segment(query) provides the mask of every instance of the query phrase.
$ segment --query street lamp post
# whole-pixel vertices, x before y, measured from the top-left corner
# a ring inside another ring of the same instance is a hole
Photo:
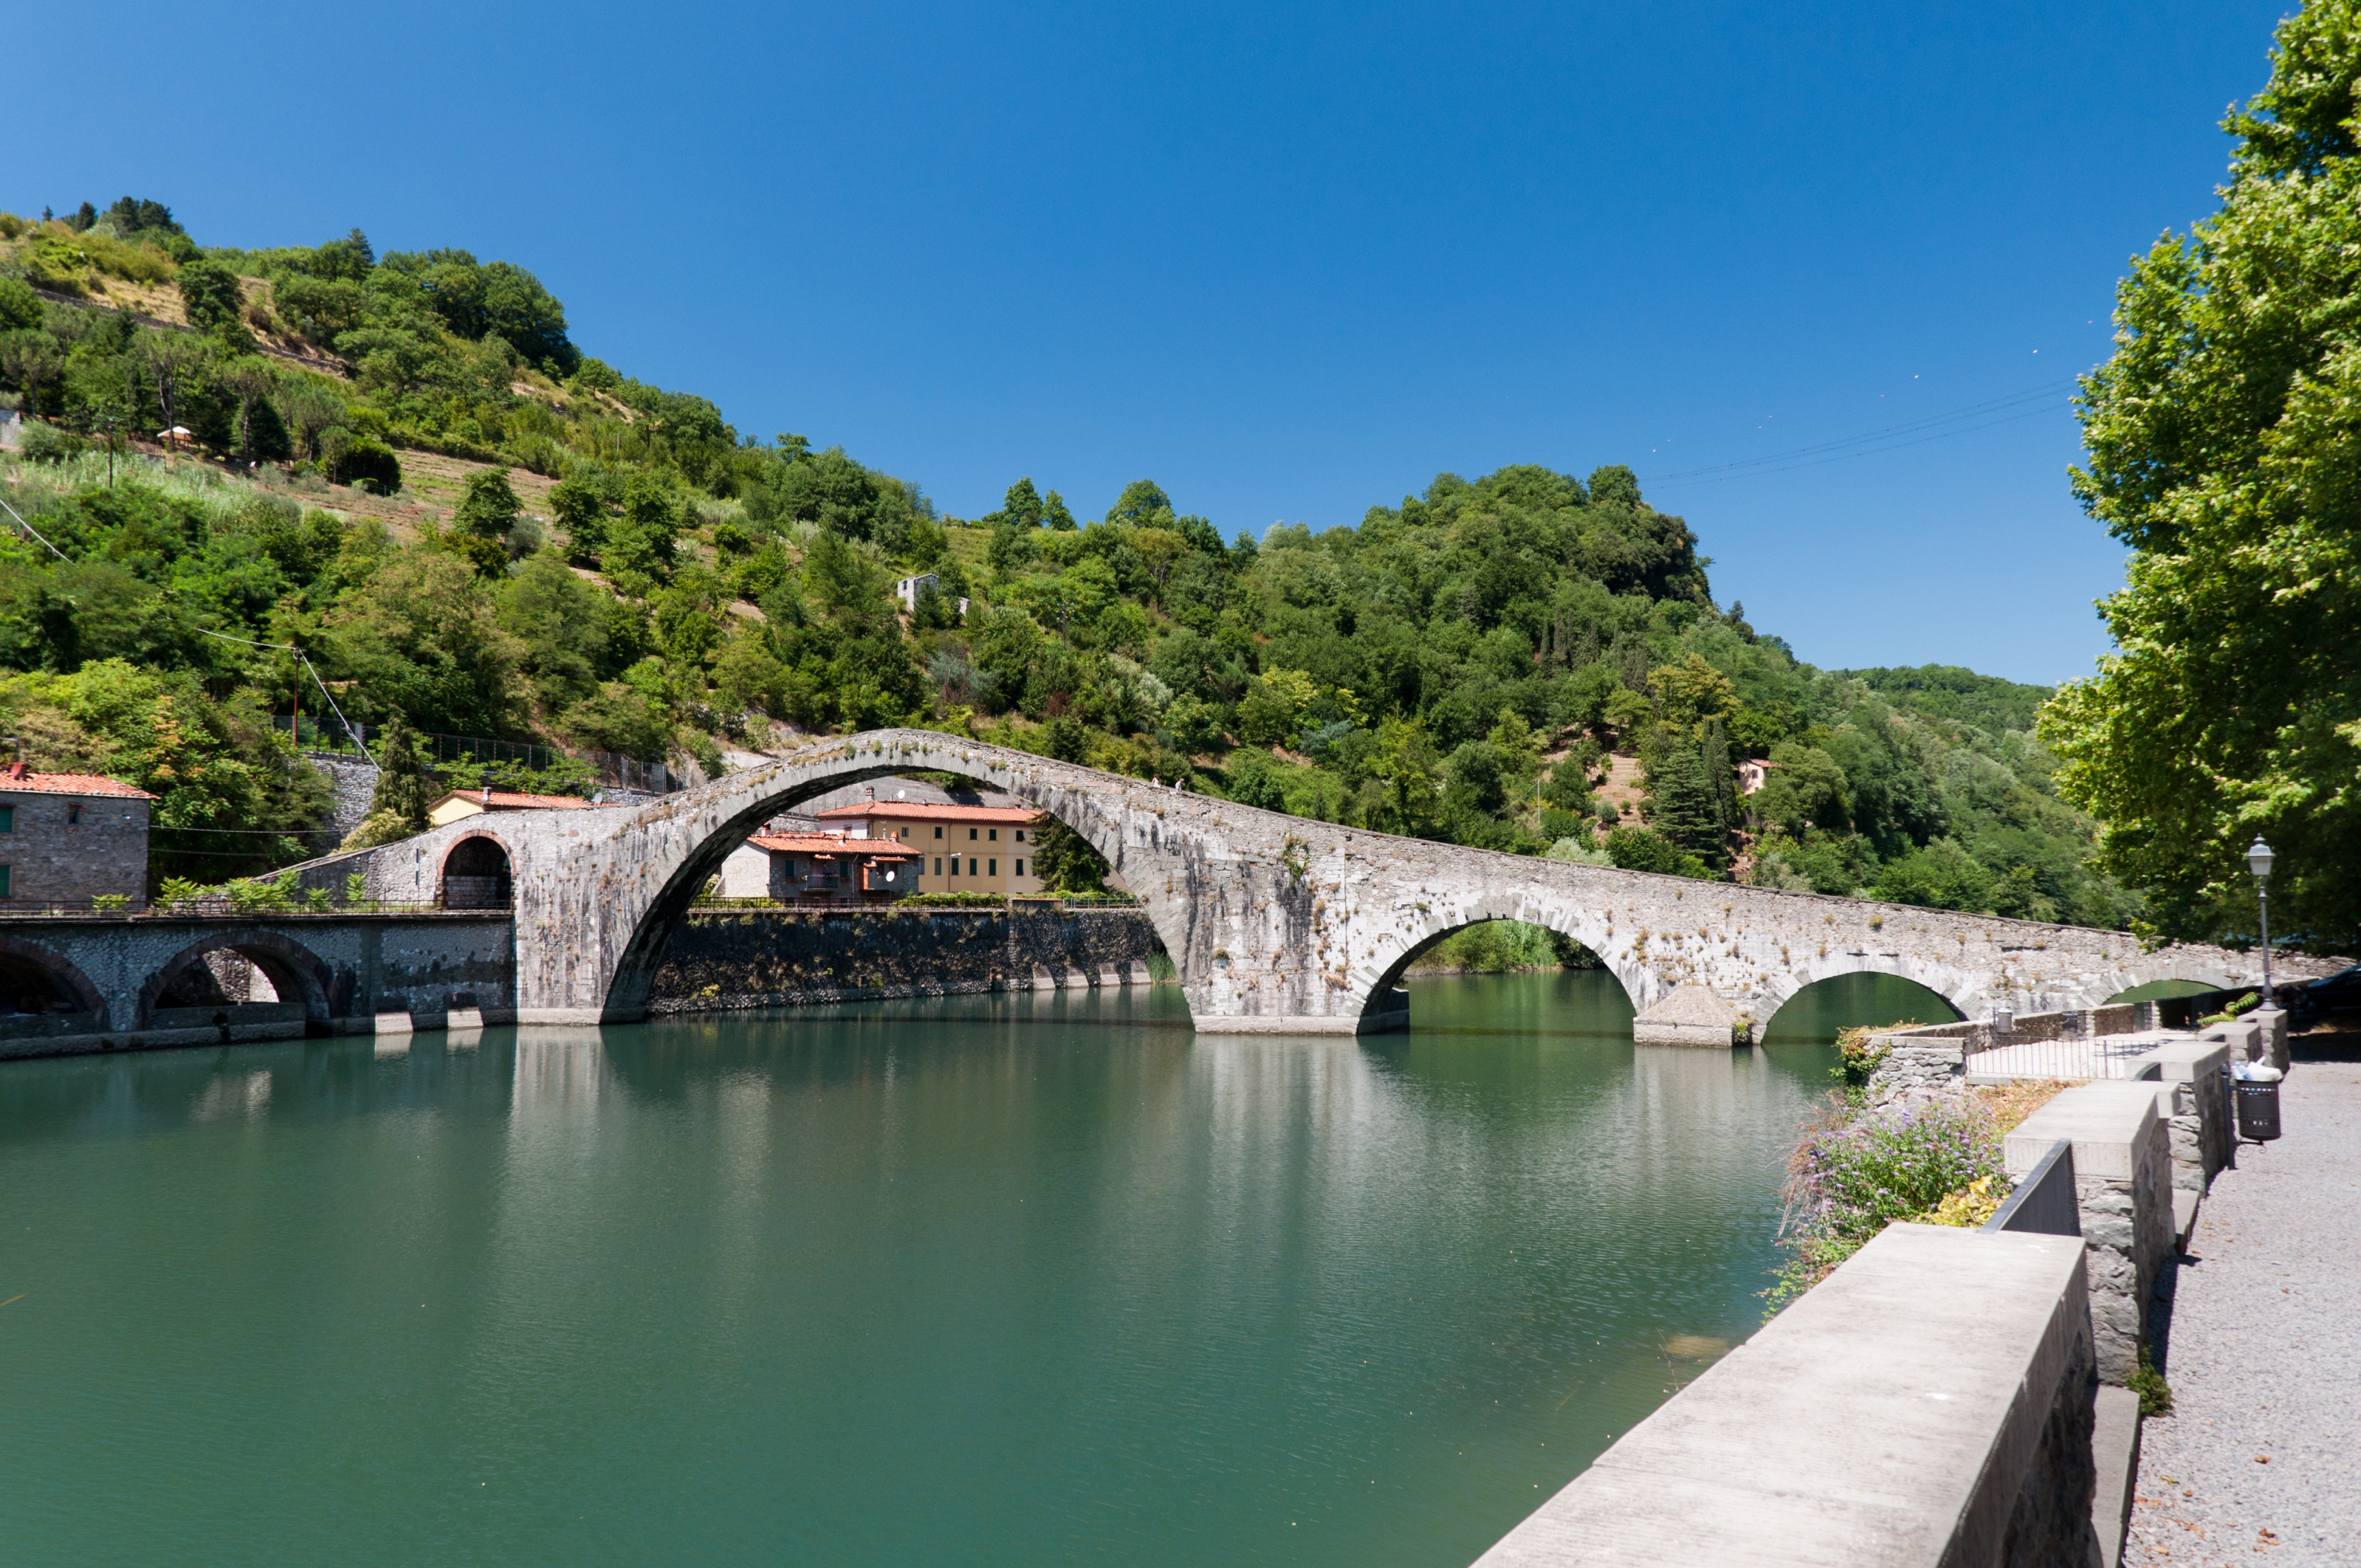
[[[2285,1024],[2277,1004],[2271,979],[2270,950],[2268,918],[2268,881],[2276,855],[2259,834],[2246,851],[2246,865],[2256,881],[2263,971],[2262,1002],[2255,1019],[2261,1025],[2264,1048],[2273,1066],[2284,1069],[2285,1063],[2280,1055]]]
[[[2268,920],[2268,880],[2276,856],[2259,834],[2246,852],[2246,864],[2257,883],[2259,926],[2263,969],[2263,1002],[2265,1006],[2275,1005],[2270,973],[2270,948]]]

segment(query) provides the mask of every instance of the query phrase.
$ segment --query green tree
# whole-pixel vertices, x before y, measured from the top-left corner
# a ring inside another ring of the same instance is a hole
[[[1655,834],[1714,870],[1727,861],[1725,822],[1718,803],[1712,766],[1699,746],[1675,744],[1649,773],[1649,823]]]
[[[1945,837],[1884,863],[1872,890],[1872,896],[1888,902],[1977,913],[1993,913],[1995,879],[1954,839]],[[2021,881],[2029,885],[2029,876]]]
[[[623,574],[643,585],[668,580],[677,555],[677,539],[681,524],[680,509],[669,488],[653,476],[633,476],[625,488],[620,519],[609,522],[600,559],[610,577]]]
[[[1088,842],[1060,820],[1045,814],[1036,817],[1032,823],[1034,874],[1041,880],[1046,892],[1097,895],[1107,891],[1104,881],[1109,870],[1107,861]]]
[[[2101,819],[2100,863],[2147,894],[2154,924],[2169,937],[2202,938],[2249,930],[2254,892],[2241,862],[2246,842],[2263,834],[2279,853],[2272,887],[2274,923],[2328,951],[2351,951],[2361,931],[2361,576],[2352,567],[2361,531],[2361,474],[2349,456],[2361,438],[2361,332],[2351,305],[2361,293],[2361,131],[2354,114],[2361,71],[2361,4],[2316,0],[2279,25],[2269,84],[2224,126],[2240,137],[2218,214],[2154,245],[2117,289],[2115,354],[2082,382],[2083,430],[2091,464],[2073,477],[2084,508],[2131,550],[2126,587],[2101,605],[2117,646],[2092,679],[2066,687],[2044,713],[2041,731],[2061,758],[2060,791]]]
[[[578,477],[569,477],[554,487],[548,498],[551,516],[566,534],[569,555],[586,562],[596,562],[604,547],[611,514],[600,488]]]
[[[225,265],[208,258],[198,258],[186,263],[180,268],[177,284],[190,324],[212,333],[239,325],[243,301],[237,276]]]
[[[522,506],[511,485],[507,468],[494,467],[471,474],[454,516],[453,544],[484,576],[496,576],[505,570],[509,561],[508,541],[522,514]]]
[[[407,834],[423,832],[428,826],[428,809],[440,794],[424,766],[416,739],[399,713],[391,716],[378,736],[377,761],[379,771],[371,803],[371,816],[386,812],[399,820]]]
[[[1827,752],[1819,748],[1784,741],[1772,747],[1764,784],[1745,804],[1763,828],[1800,840],[1813,826],[1839,830],[1848,825],[1850,810],[1843,773]]]

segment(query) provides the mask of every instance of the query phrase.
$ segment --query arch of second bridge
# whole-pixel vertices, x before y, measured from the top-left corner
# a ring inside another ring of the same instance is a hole
[[[104,998],[82,970],[62,954],[38,943],[0,933],[0,978],[5,978],[5,969],[16,969],[26,978],[36,980],[57,998],[72,1002],[72,1011],[93,1014],[103,1022],[107,1011]],[[0,998],[13,1004],[37,998],[10,996],[0,991]]]
[[[181,948],[150,974],[138,991],[134,1025],[144,1028],[172,988],[212,953],[233,952],[261,970],[283,1003],[301,1003],[306,1018],[324,1022],[332,1016],[333,972],[331,967],[302,944],[278,931],[251,927],[216,930]]]

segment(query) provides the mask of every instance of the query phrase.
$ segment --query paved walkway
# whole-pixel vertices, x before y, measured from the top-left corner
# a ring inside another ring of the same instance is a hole
[[[2218,1176],[2177,1276],[2165,1365],[2176,1401],[2175,1415],[2147,1421],[2125,1564],[2361,1565],[2361,1036],[2342,1035],[2299,1054],[2282,1093],[2284,1137],[2268,1146],[2240,1145],[2237,1168]]]

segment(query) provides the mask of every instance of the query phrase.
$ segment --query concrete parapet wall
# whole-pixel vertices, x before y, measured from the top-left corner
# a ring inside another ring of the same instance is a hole
[[[2075,1238],[1895,1224],[1637,1427],[1477,1561],[1480,1568],[1717,1568],[1772,1562],[1865,1568],[1969,1568],[2094,1563],[2092,1340],[2082,1245]]]
[[[1142,912],[1127,909],[1070,910],[1020,905],[1011,908],[694,910],[675,931],[659,961],[651,994],[651,1011],[666,1013],[1146,981],[1148,959],[1160,949],[1153,925]]]
[[[2103,1080],[2075,1085],[2040,1107],[2004,1140],[2004,1159],[2011,1179],[2022,1179],[2057,1140],[2073,1146],[2083,1240],[2089,1253],[2088,1280],[2096,1363],[2100,1377],[2112,1384],[2125,1385],[2136,1369],[2146,1332],[2147,1302],[2174,1236],[2172,1165],[2167,1124],[2158,1115],[2157,1086],[2149,1081]]]

